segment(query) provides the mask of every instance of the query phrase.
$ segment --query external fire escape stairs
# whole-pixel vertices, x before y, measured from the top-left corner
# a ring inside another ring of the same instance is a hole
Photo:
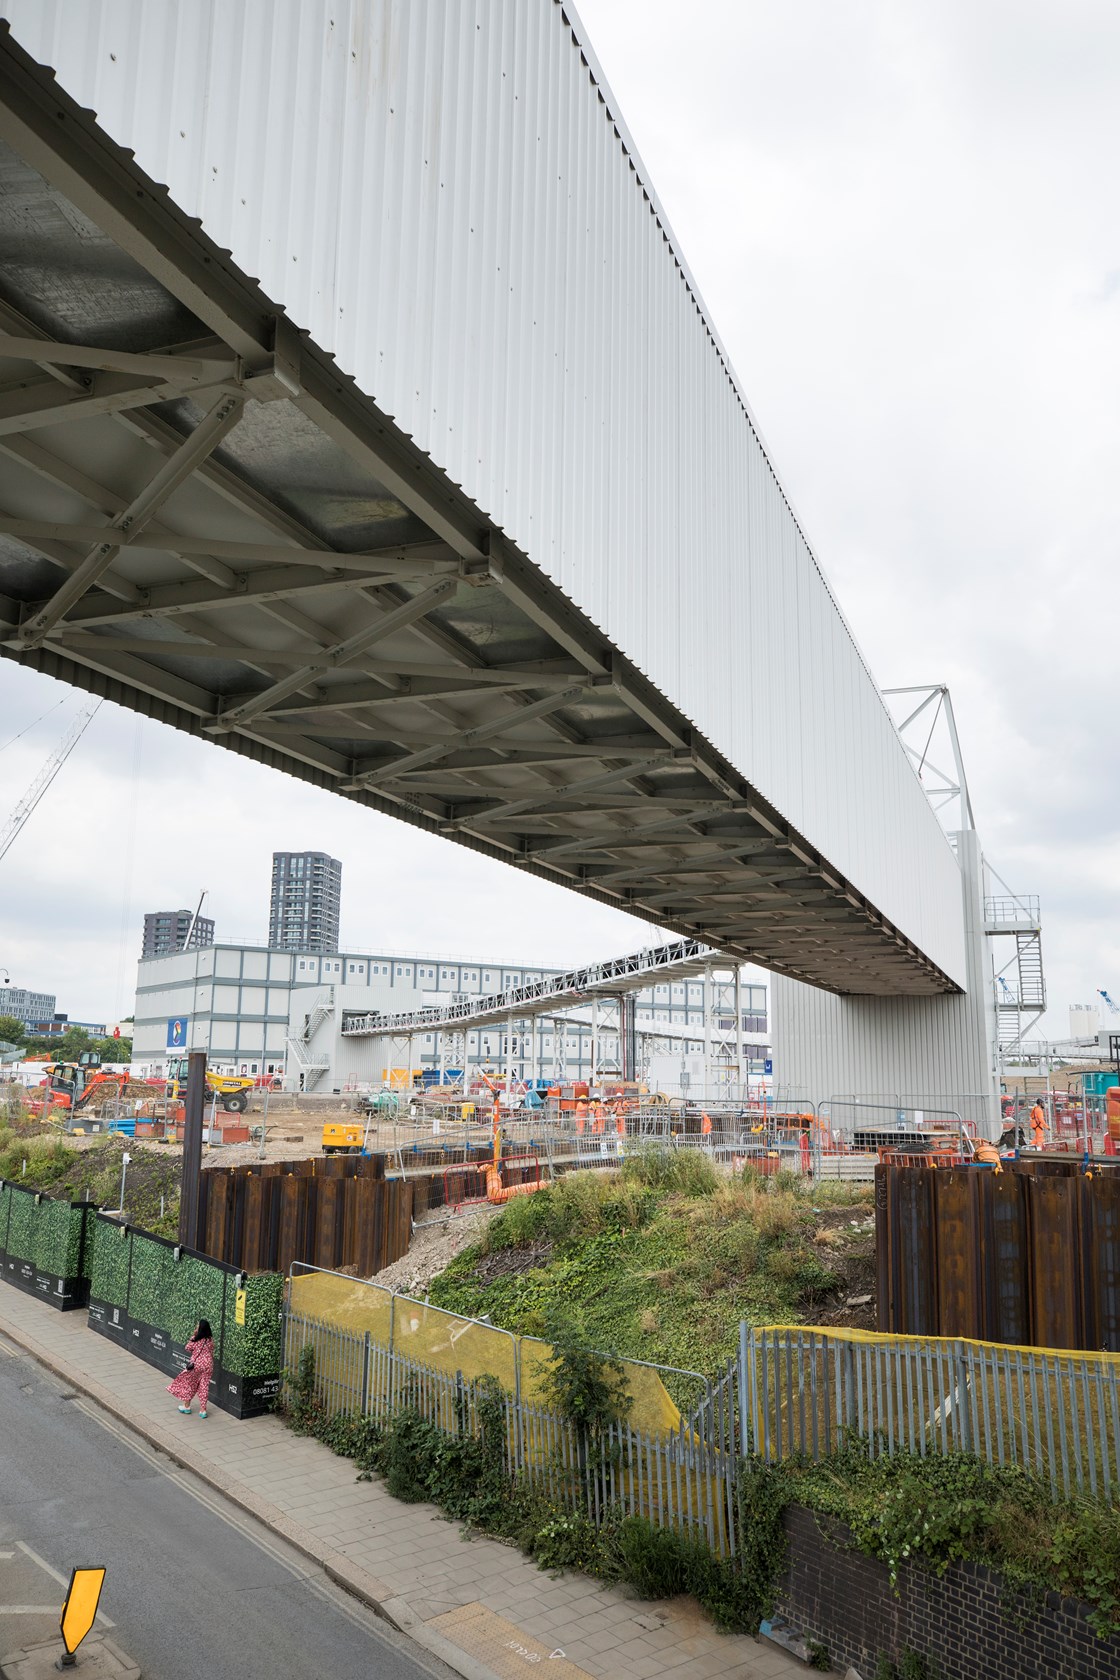
[[[991,939],[1014,940],[1013,948],[1000,968],[994,970],[994,979],[998,1042],[1001,1054],[1022,1049],[1026,1038],[1045,1012],[1047,1006],[1038,897],[1011,894],[997,873],[988,866],[988,875],[1004,889],[1003,896],[990,896],[985,898],[985,932]]]
[[[286,1041],[289,1058],[288,1069],[297,1068],[302,1077],[302,1089],[309,1092],[331,1065],[330,1056],[312,1049],[313,1040],[319,1026],[335,1012],[334,988],[330,987],[326,999],[320,996],[306,1018],[301,1032],[288,1032]]]

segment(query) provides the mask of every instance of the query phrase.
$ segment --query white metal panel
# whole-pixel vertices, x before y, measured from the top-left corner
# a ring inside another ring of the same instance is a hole
[[[962,863],[962,891],[968,955],[966,992],[931,998],[838,997],[774,974],[771,983],[771,1022],[775,1081],[781,1088],[799,1092],[817,1104],[844,1097],[862,1097],[923,1107],[956,1109],[965,1119],[988,1120],[992,1132],[997,1118],[990,952],[983,928],[983,873],[978,837],[972,831],[956,836]]]
[[[593,62],[555,0],[0,0],[16,34],[211,234],[421,445],[836,867],[956,980],[965,975],[957,867],[769,461],[747,407]]]

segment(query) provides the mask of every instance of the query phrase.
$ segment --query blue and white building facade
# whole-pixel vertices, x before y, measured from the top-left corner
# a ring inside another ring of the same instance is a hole
[[[204,1050],[217,1070],[259,1077],[282,1075],[294,1089],[303,1085],[322,1093],[380,1087],[382,1076],[380,1040],[344,1038],[340,1025],[346,1016],[369,1011],[396,1014],[510,990],[561,972],[558,968],[426,955],[346,950],[330,955],[218,942],[214,947],[143,960],[138,964],[133,1061],[136,1070],[157,1075],[183,1050]],[[715,1000],[702,977],[665,981],[636,993],[636,1018],[644,1039],[655,1023],[667,1029],[656,1041],[673,1067],[684,1063],[686,1076],[705,1050],[705,1023]],[[539,1025],[537,1053],[542,1077],[550,1077],[562,1067],[568,1079],[589,1077],[597,1028],[589,1005],[551,1016]],[[749,1048],[751,1070],[761,1076],[769,1050],[768,992],[761,975],[753,971],[741,988],[744,1042]],[[467,1066],[505,1066],[510,1047],[505,1026],[493,1025],[467,1031]],[[440,1066],[439,1032],[417,1033],[412,1044],[415,1067]],[[512,1063],[519,1077],[533,1077],[529,1031],[516,1024]],[[617,1031],[606,1011],[597,1034],[599,1065],[618,1059]],[[327,1027],[314,1034],[315,1075],[301,1066],[299,1049],[310,1017],[317,1012]]]

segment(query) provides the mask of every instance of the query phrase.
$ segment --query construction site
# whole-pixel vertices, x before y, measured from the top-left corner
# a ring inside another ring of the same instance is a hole
[[[1038,896],[1008,885],[980,833],[948,684],[879,687],[800,523],[580,21],[552,0],[432,7],[276,8],[267,86],[231,76],[253,11],[241,0],[207,11],[207,30],[124,29],[110,6],[73,31],[58,0],[7,0],[0,23],[0,221],[14,257],[0,272],[0,660],[81,694],[0,834],[8,895],[36,812],[51,811],[106,705],[299,782],[370,825],[382,818],[630,919],[632,948],[603,957],[561,937],[564,912],[467,952],[409,949],[347,944],[341,855],[278,849],[254,886],[231,824],[218,890],[160,875],[132,983],[94,1036],[53,1007],[69,975],[16,974],[0,1064],[0,1291],[19,1302],[27,1347],[63,1314],[71,1359],[154,1373],[187,1417],[209,1355],[217,1423],[247,1430],[300,1460],[311,1514],[353,1501],[361,1523],[300,1547],[342,1582],[373,1527],[366,1486],[504,1545],[492,1577],[513,1576],[515,1547],[550,1574],[584,1571],[603,1591],[677,1604],[745,1643],[698,1674],[787,1672],[786,1658],[878,1680],[1120,1676],[1120,1011],[1104,985],[1055,1037]],[[543,1608],[527,1643],[464,1567],[396,1623],[409,1636],[467,1610],[498,1618],[501,1662],[557,1659],[559,1680],[617,1680],[609,1655]],[[319,1492],[327,1451],[356,1465],[362,1486]],[[182,831],[226,832],[201,798],[175,805]],[[301,140],[292,152],[261,143],[263,109]],[[226,936],[223,904],[266,926],[267,936]],[[445,928],[462,907],[432,879]],[[652,1643],[624,1672],[653,1676]]]

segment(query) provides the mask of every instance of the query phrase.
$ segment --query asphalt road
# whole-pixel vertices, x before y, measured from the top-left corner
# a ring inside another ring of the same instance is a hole
[[[448,1680],[451,1672],[332,1585],[318,1568],[127,1432],[0,1337],[0,1656],[57,1630],[58,1608],[73,1565],[106,1565],[108,1573],[101,1606],[109,1622],[106,1631],[141,1667],[145,1680],[186,1680],[195,1673],[209,1680],[424,1680]]]

